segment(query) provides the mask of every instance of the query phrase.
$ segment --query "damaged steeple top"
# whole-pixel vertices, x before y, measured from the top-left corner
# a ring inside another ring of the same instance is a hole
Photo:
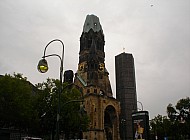
[[[99,23],[99,18],[97,16],[93,15],[87,15],[86,18],[83,28],[83,32],[87,32],[91,29],[95,32],[97,32],[102,31],[103,32],[100,22]]]

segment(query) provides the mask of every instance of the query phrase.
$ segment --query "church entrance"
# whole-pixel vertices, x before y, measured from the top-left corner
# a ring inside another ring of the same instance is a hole
[[[106,138],[106,140],[113,140],[114,136],[114,129],[116,129],[116,119],[117,117],[115,108],[113,106],[109,105],[110,106],[107,106],[104,112],[104,127]]]

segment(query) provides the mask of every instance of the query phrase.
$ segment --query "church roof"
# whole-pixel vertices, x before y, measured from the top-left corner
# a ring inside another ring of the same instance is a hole
[[[102,31],[103,32],[100,22],[99,23],[99,18],[97,16],[93,15],[87,15],[86,18],[83,28],[83,32],[87,32],[91,29],[95,32],[97,32]]]

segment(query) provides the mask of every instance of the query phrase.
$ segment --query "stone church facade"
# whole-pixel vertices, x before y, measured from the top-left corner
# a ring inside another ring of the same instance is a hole
[[[83,133],[83,138],[90,140],[120,140],[119,129],[119,124],[120,104],[113,96],[109,79],[109,74],[105,66],[105,56],[104,47],[105,43],[103,31],[98,17],[94,15],[87,15],[83,28],[82,34],[80,38],[80,47],[79,58],[78,69],[75,75],[74,83],[82,90],[83,96],[85,101],[84,102],[85,109],[90,119],[90,123],[88,131]]]

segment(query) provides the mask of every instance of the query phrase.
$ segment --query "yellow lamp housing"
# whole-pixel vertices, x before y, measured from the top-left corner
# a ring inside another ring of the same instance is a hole
[[[48,63],[47,62],[44,58],[40,60],[37,67],[39,72],[44,73],[48,71]]]

